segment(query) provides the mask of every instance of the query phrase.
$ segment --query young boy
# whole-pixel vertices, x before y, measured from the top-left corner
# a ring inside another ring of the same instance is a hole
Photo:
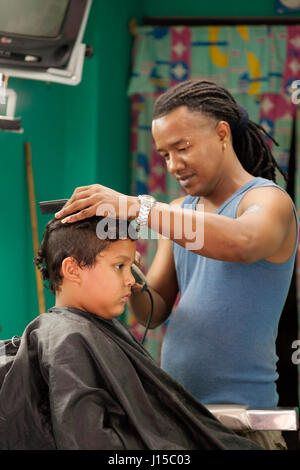
[[[55,306],[31,322],[24,331],[18,350],[0,387],[0,449],[107,449],[111,450],[138,449],[260,449],[255,444],[238,436],[226,428],[217,420],[181,386],[158,367],[147,352],[117,318],[123,311],[135,281],[131,273],[131,266],[134,261],[136,248],[134,240],[121,238],[120,232],[112,233],[108,230],[105,237],[99,238],[99,224],[104,218],[93,217],[73,224],[64,224],[57,220],[51,220],[46,227],[41,248],[35,262],[56,298]]]

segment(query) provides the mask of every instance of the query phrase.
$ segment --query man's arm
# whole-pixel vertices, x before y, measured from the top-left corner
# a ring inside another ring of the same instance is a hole
[[[290,258],[294,250],[297,237],[297,225],[294,208],[291,198],[280,189],[272,187],[260,187],[252,190],[247,193],[241,202],[237,215],[239,219],[240,223],[247,223],[251,228],[251,232],[249,229],[249,248],[248,246],[249,257],[248,262],[254,262],[261,259],[266,259],[275,263],[280,263],[285,261]]]
[[[257,188],[249,192],[242,202],[238,217],[234,219],[217,214],[191,210],[160,203],[153,207],[149,219],[149,227],[173,240],[183,247],[203,256],[224,261],[251,263],[261,259],[271,259],[275,262],[282,257],[282,249],[286,252],[286,260],[290,256],[295,245],[296,235],[296,224],[291,199],[282,190],[272,187]],[[177,236],[181,232],[181,239]]]
[[[291,199],[280,189],[272,187],[256,188],[247,193],[242,204],[243,210],[236,219],[212,213],[205,213],[158,202],[152,209],[148,221],[149,227],[187,249],[201,255],[223,261],[250,263],[262,259],[272,259],[275,263],[277,258],[281,259],[281,250],[286,250],[291,254],[293,250],[293,236],[295,242],[295,221]],[[77,188],[66,205],[56,216],[69,223],[96,215],[107,215],[107,205],[111,206],[115,217],[122,217],[135,218],[139,211],[139,204],[136,197],[123,195],[101,185],[92,185],[87,187]],[[126,199],[126,211],[121,213],[119,204],[120,196]],[[247,211],[253,203],[259,207],[258,211]]]

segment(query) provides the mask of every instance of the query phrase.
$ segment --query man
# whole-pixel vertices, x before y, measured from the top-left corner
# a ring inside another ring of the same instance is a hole
[[[246,405],[250,408],[275,408],[278,402],[275,382],[277,378],[275,343],[279,319],[286,299],[292,275],[297,245],[298,226],[293,204],[288,194],[275,184],[275,171],[279,168],[265,140],[265,131],[249,119],[246,110],[240,107],[226,90],[210,82],[202,81],[187,81],[169,90],[158,98],[154,107],[152,131],[157,150],[166,160],[168,170],[180,183],[188,195],[169,204],[126,196],[127,212],[119,213],[121,194],[99,185],[78,188],[58,216],[69,223],[94,214],[104,215],[108,202],[116,211],[116,216],[136,218],[161,234],[156,255],[147,275],[154,301],[152,328],[161,324],[170,316],[176,296],[180,291],[180,301],[169,323],[162,351],[162,367],[173,376],[204,404],[231,403]],[[137,293],[131,297],[130,308],[143,325],[146,321],[145,314],[150,310],[150,303],[145,293]],[[255,433],[251,436],[268,448],[284,445],[278,433]]]

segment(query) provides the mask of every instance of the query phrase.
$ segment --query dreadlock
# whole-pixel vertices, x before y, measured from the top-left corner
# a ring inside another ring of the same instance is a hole
[[[284,171],[277,163],[273,156],[269,146],[266,141],[266,136],[270,139],[278,146],[278,144],[270,134],[261,126],[249,120],[247,111],[243,107],[239,106],[231,94],[224,88],[209,81],[187,80],[174,87],[171,88],[158,97],[154,105],[153,116],[153,120],[161,117],[181,106],[185,106],[194,111],[202,112],[219,120],[226,121],[229,125],[231,130],[233,147],[236,154],[243,167],[254,176],[259,176],[276,181],[276,169],[281,173],[286,181],[289,179]]]

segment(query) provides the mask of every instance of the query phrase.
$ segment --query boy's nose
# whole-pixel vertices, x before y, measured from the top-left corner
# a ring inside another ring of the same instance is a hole
[[[125,280],[125,284],[130,287],[135,284],[135,279],[131,272],[131,269],[128,275]]]

